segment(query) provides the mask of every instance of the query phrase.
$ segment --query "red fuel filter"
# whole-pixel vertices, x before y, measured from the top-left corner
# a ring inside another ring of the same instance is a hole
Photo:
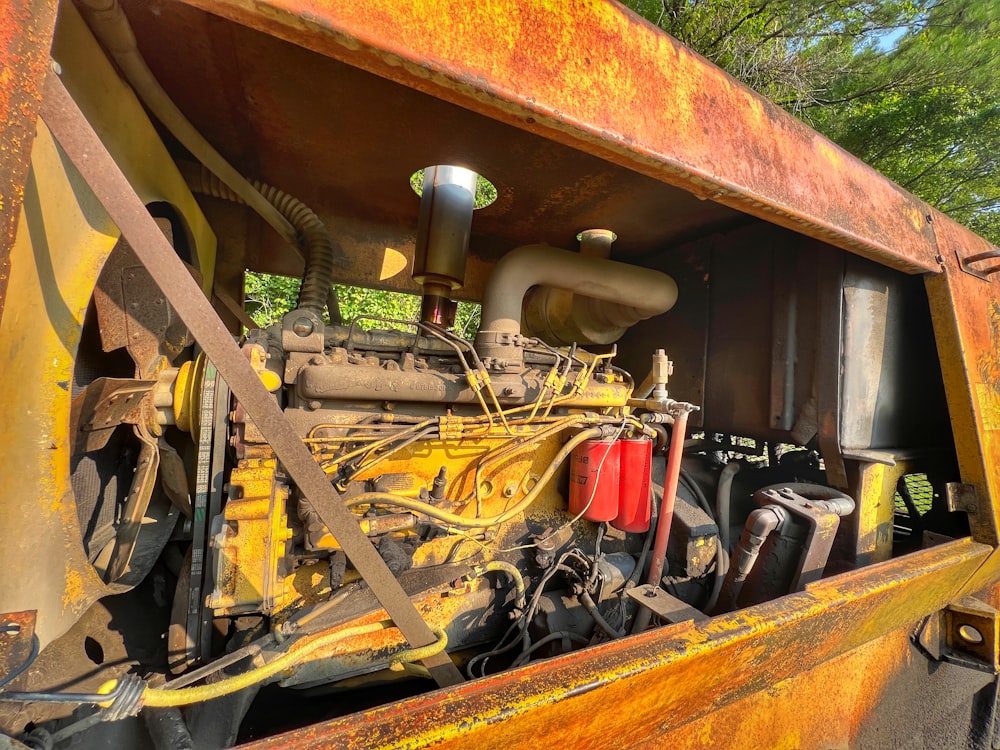
[[[621,531],[633,533],[641,533],[649,530],[651,514],[651,473],[652,441],[647,439],[619,440],[619,455],[620,467],[618,512],[610,524]]]
[[[611,521],[618,515],[620,487],[619,474],[620,461],[619,456],[621,441],[601,440],[587,440],[575,448],[571,455],[570,474],[569,512],[575,516],[582,513],[582,518],[595,522]]]

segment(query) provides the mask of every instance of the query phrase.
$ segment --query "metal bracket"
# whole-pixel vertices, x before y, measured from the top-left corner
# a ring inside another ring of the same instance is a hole
[[[663,590],[651,584],[644,584],[626,590],[627,595],[668,623],[676,623],[690,621],[701,622],[710,619],[708,615],[682,601]]]
[[[36,610],[25,611],[0,614],[0,682],[11,675],[30,660],[33,650],[33,640],[35,633]],[[6,690],[25,676],[23,673],[4,686]]]
[[[1000,248],[994,248],[994,249],[972,255],[968,257],[962,258],[956,249],[955,253],[962,270],[967,273],[983,280],[990,281],[992,275],[1000,272],[1000,264],[996,264],[989,266],[976,266],[984,261],[993,260],[1000,260]]]
[[[135,426],[135,433],[141,442],[140,454],[118,530],[116,541],[107,570],[106,580],[110,583],[117,581],[125,575],[135,550],[154,488],[160,460],[157,442],[141,422]]]
[[[963,512],[973,514],[977,513],[978,505],[978,497],[976,489],[974,485],[964,483],[953,482],[945,484],[945,498],[948,510],[951,512]]]
[[[324,349],[324,324],[320,316],[311,310],[295,309],[284,315],[282,319],[281,342],[282,348],[286,353],[295,352],[322,354]]]
[[[990,674],[1000,674],[1000,613],[993,607],[973,597],[965,597],[951,604],[943,610],[932,615],[923,623],[917,635],[918,644],[932,658]]]
[[[967,514],[970,532],[976,541],[996,546],[1000,539],[998,535],[998,530],[994,525],[991,514],[980,512],[981,508],[985,506],[984,499],[974,484],[953,482],[945,484],[944,495],[947,509],[952,512],[963,512]]]
[[[156,381],[110,378],[97,378],[74,399],[72,407],[73,422],[76,426],[74,436],[76,443],[74,450],[88,452],[98,450],[106,445],[116,427],[123,423],[136,424],[143,420],[143,401],[155,385]]]

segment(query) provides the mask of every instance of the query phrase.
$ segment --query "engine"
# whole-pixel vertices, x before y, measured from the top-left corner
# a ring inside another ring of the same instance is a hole
[[[210,659],[209,621],[242,640],[296,641],[344,628],[377,629],[319,646],[281,675],[282,686],[308,687],[362,678],[381,682],[394,672],[428,676],[418,658],[447,650],[471,678],[640,630],[651,623],[696,618],[797,589],[824,572],[840,517],[854,509],[851,499],[825,487],[792,482],[822,478],[817,461],[798,451],[795,471],[774,466],[758,484],[786,481],[732,506],[733,478],[742,465],[704,440],[685,441],[687,416],[698,407],[669,396],[672,364],[663,349],[652,351],[643,381],[616,366],[614,341],[638,321],[669,311],[679,291],[668,275],[609,260],[614,234],[606,229],[582,232],[579,253],[539,245],[521,248],[501,259],[486,290],[478,335],[470,342],[453,332],[454,292],[461,287],[478,175],[463,168],[442,166],[426,169],[414,277],[424,288],[420,320],[404,321],[362,317],[347,324],[325,322],[320,310],[301,305],[268,330],[251,329],[241,342],[243,352],[391,572],[439,638],[434,646],[413,652],[398,630],[376,628],[387,618],[381,604],[345,554],[309,498],[289,480],[275,454],[241,404],[200,420],[224,431],[231,465],[223,499],[201,498],[210,523],[204,540],[206,583],[179,588],[170,647],[175,674]],[[174,395],[160,400],[174,404],[179,383],[167,376],[160,384]],[[754,565],[766,543],[769,565]]]

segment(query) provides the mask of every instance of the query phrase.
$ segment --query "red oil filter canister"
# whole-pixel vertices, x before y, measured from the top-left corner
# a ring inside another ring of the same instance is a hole
[[[647,439],[628,439],[619,441],[620,447],[620,470],[618,512],[611,525],[622,531],[633,533],[644,533],[650,528],[651,508],[651,473],[652,441]]]
[[[571,454],[570,473],[569,512],[574,516],[582,514],[582,518],[595,522],[611,521],[618,514],[619,498],[619,440],[586,440],[578,445]]]

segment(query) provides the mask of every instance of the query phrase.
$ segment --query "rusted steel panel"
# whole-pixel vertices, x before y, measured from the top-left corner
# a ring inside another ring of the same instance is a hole
[[[640,745],[733,702],[773,686],[911,623],[945,605],[990,550],[969,540],[960,540],[818,583],[805,591],[700,624],[683,623],[560,657],[481,680],[293,732],[268,740],[256,747],[282,748],[359,747],[519,747],[530,741],[537,746],[580,744],[585,747],[607,745],[612,731],[616,747]],[[750,737],[729,746],[756,746]]]
[[[2,314],[9,274],[10,250],[13,244],[22,203],[23,189],[27,176],[38,108],[41,97],[40,87],[48,68],[49,54],[55,24],[57,0],[8,0],[0,18],[0,121],[3,125],[0,134],[0,314]]]
[[[992,245],[942,214],[934,212],[934,225],[947,268],[946,274],[927,277],[927,287],[957,455],[962,480],[977,487],[978,511],[969,515],[970,528],[975,538],[994,546],[1000,541],[1000,297],[997,280],[982,279],[963,270],[963,259],[994,249]],[[975,592],[1000,578],[1000,554],[994,553],[987,564],[967,584],[963,593]]]
[[[499,120],[536,133],[745,212],[794,229],[908,272],[935,271],[940,267],[925,204],[688,49],[610,0],[582,3],[571,0],[537,3],[510,0],[462,6],[460,12],[449,0],[421,0],[405,4],[386,0],[187,0],[191,4]]]
[[[35,620],[35,611],[0,613],[0,680],[4,681],[8,690],[22,687],[19,683],[26,671],[25,665],[33,659],[35,640],[34,636]],[[20,669],[20,674],[11,681],[11,676]]]

